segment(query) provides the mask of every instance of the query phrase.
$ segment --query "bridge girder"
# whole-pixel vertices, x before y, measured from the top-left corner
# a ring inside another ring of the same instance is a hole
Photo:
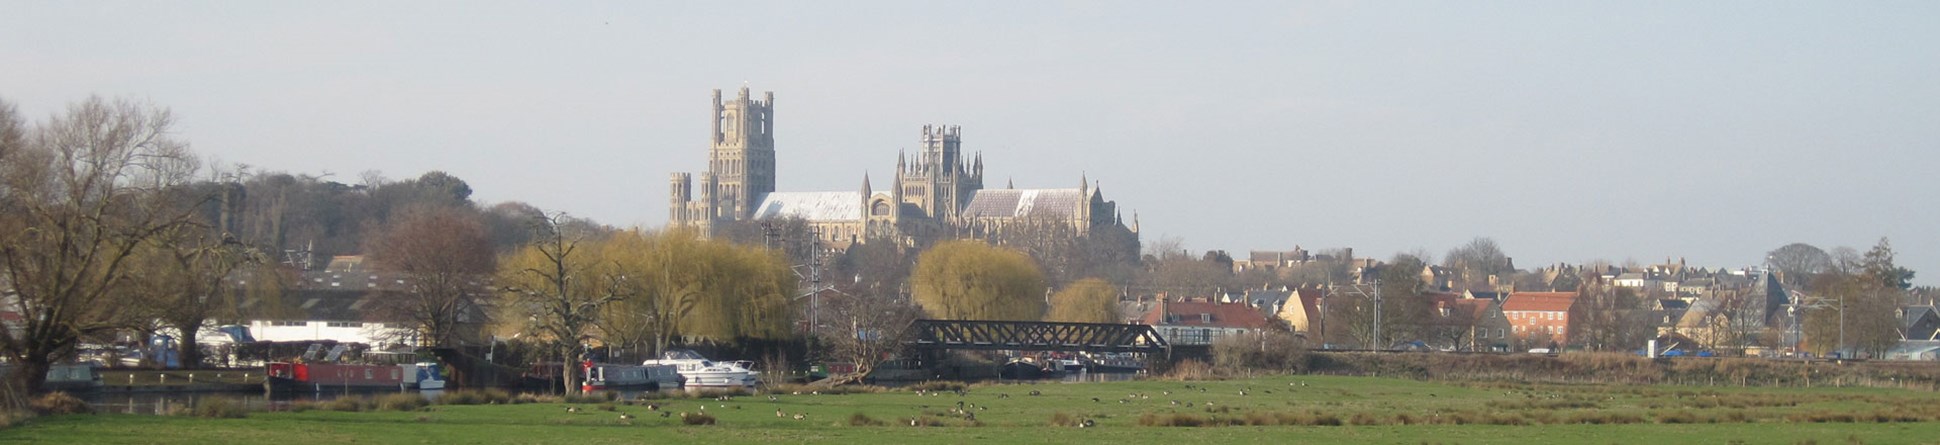
[[[927,350],[957,349],[962,350],[1017,350],[1042,351],[1163,353],[1169,344],[1149,325],[1012,321],[959,320],[916,320],[913,327],[914,339],[908,342],[913,348]]]

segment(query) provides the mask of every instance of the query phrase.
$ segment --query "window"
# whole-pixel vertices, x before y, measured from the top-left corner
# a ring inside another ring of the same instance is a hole
[[[270,324],[272,326],[306,326],[308,322],[302,321],[294,321],[281,320],[277,321],[271,321]]]
[[[357,328],[362,327],[363,323],[359,322],[328,322],[326,326],[328,327],[349,328]]]

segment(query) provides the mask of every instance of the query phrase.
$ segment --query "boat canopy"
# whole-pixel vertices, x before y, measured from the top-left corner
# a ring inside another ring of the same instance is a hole
[[[691,350],[681,349],[665,350],[661,356],[661,360],[706,360],[705,357]]]

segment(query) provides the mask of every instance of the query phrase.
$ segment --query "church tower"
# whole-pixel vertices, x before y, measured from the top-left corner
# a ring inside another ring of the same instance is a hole
[[[773,92],[766,92],[762,100],[751,99],[749,88],[743,87],[735,99],[723,102],[721,90],[714,90],[712,132],[709,168],[717,182],[716,206],[719,219],[740,220],[751,218],[759,199],[776,189],[776,171],[773,132]]]

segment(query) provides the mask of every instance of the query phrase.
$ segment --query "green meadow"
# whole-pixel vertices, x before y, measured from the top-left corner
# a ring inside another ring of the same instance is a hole
[[[807,388],[784,387],[768,393],[720,397],[714,393],[645,400],[583,400],[578,403],[528,397],[522,400],[466,394],[448,401],[482,404],[377,407],[382,401],[305,404],[288,411],[247,413],[244,418],[90,414],[39,417],[0,430],[0,442],[116,444],[193,443],[526,444],[717,443],[1276,443],[1543,444],[1566,443],[1873,444],[1940,443],[1940,398],[1931,392],[1864,388],[1771,388],[1474,383],[1457,384],[1374,377],[1285,376],[1217,381],[1148,380],[1106,383],[930,384],[932,390],[865,388],[853,394],[818,394]]]

